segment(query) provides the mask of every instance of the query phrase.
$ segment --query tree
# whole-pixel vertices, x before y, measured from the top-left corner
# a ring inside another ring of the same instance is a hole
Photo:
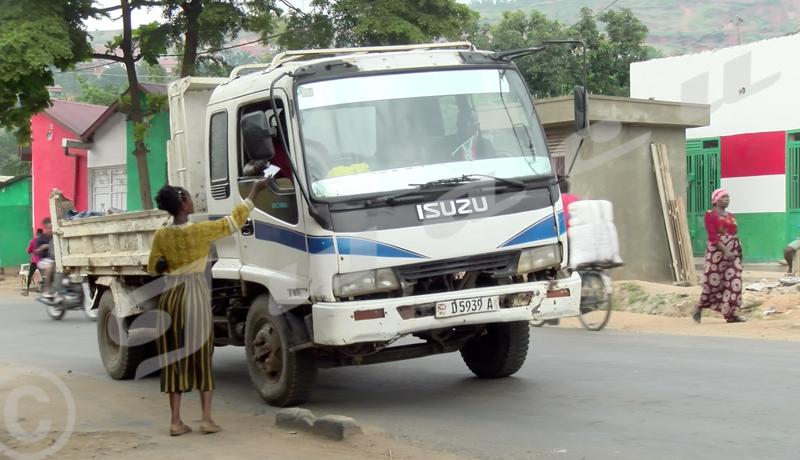
[[[31,141],[30,121],[32,116],[43,111],[52,104],[46,87],[54,84],[53,68],[64,70],[73,68],[75,64],[87,60],[91,54],[87,33],[82,26],[84,20],[95,16],[96,12],[92,7],[92,0],[5,0],[0,7],[0,125],[14,133],[19,143],[25,145]]]
[[[220,49],[229,41],[235,39],[241,31],[258,32],[265,42],[272,30],[274,18],[282,11],[275,6],[274,0],[162,0],[164,8],[164,17],[168,23],[160,28],[168,45],[177,47],[182,55],[180,77],[196,75],[196,68],[204,60],[207,64],[210,59],[200,59],[200,49]]]
[[[475,27],[479,18],[478,13],[454,0],[419,0],[415,1],[389,0],[378,2],[367,0],[313,0],[311,12],[307,14],[296,10],[290,12],[286,21],[287,29],[301,32],[282,35],[277,42],[285,49],[315,49],[319,48],[394,45],[432,42],[442,38],[457,39],[468,29]]]
[[[26,175],[31,174],[31,163],[26,161],[21,161],[18,156],[18,145],[15,136],[5,130],[0,130],[0,175],[14,176],[19,175]]]
[[[91,85],[84,76],[78,74],[77,78],[80,83],[81,89],[81,95],[75,98],[76,102],[105,106],[109,106],[117,100],[118,95],[115,91],[100,87]]]
[[[618,11],[608,10],[595,17],[591,9],[583,8],[580,13],[580,19],[572,26],[548,18],[542,13],[535,10],[527,14],[519,10],[512,12],[504,12],[498,25],[481,27],[471,32],[471,40],[480,48],[492,50],[504,50],[539,46],[546,40],[583,40],[587,47],[587,68],[588,89],[591,93],[618,96],[628,96],[630,84],[630,63],[651,59],[656,52],[653,48],[644,45],[649,30],[629,9],[623,8]],[[575,84],[582,83],[582,52],[580,48],[558,45],[538,54],[515,60],[535,97],[556,97],[570,94]],[[604,24],[606,33],[601,32],[598,21]]]

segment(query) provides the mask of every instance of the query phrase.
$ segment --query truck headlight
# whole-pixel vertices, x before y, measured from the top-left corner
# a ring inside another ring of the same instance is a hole
[[[561,246],[557,244],[539,247],[523,250],[520,256],[517,269],[517,274],[524,274],[534,272],[543,269],[561,266],[562,258]]]
[[[336,297],[350,297],[372,293],[396,290],[400,288],[400,284],[393,269],[380,269],[353,273],[333,275],[333,292]]]

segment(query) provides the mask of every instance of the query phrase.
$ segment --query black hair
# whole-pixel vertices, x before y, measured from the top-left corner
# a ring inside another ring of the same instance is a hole
[[[51,218],[49,217],[45,217],[42,221],[42,225],[46,225],[51,224]]]
[[[177,216],[180,212],[182,204],[185,202],[186,198],[184,195],[186,193],[184,189],[166,184],[156,194],[155,199],[158,209],[166,211],[173,216]]]
[[[565,179],[560,182],[559,183],[559,188],[561,193],[569,193],[569,184],[567,180]]]
[[[43,233],[43,229],[39,228],[37,228],[36,231],[36,235],[39,235]]]

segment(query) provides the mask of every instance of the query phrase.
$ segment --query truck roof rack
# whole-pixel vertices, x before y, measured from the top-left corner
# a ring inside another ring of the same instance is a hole
[[[473,44],[467,41],[461,42],[451,42],[420,44],[385,46],[321,49],[303,50],[293,50],[281,52],[275,56],[270,64],[254,64],[241,66],[234,69],[230,75],[230,79],[236,78],[243,70],[250,69],[258,69],[262,68],[266,70],[274,69],[286,63],[311,56],[356,55],[390,52],[405,51],[415,51],[435,49],[461,49],[474,50],[475,48]]]

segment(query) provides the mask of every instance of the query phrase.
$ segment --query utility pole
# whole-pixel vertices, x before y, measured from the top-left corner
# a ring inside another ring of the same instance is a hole
[[[736,29],[737,33],[737,39],[738,45],[741,45],[740,28],[740,23],[744,22],[744,20],[738,15],[736,15],[735,22]]]

